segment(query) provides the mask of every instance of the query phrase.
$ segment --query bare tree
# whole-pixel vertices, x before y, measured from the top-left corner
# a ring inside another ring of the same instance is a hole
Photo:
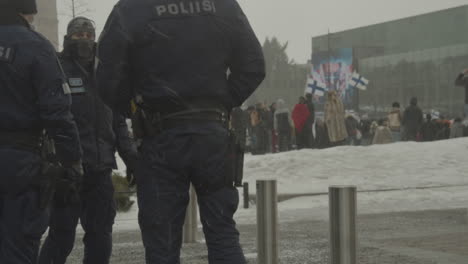
[[[65,11],[66,13],[60,15],[62,15],[73,18],[84,15],[92,11],[88,8],[88,4],[83,0],[67,0],[66,4],[65,5]]]

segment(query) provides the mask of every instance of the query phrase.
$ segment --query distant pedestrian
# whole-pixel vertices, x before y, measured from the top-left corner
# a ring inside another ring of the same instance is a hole
[[[235,107],[231,112],[231,127],[237,138],[242,147],[246,148],[246,135],[248,124],[248,118],[247,113],[243,111],[240,107]]]
[[[392,133],[393,139],[394,143],[395,142],[401,141],[401,129],[402,118],[401,114],[400,103],[396,102],[395,101],[392,105],[392,111],[388,114],[387,119],[388,117],[388,125]]]
[[[289,110],[286,106],[284,100],[279,99],[276,104],[277,108],[275,112],[274,119],[274,129],[276,133],[278,141],[278,148],[279,152],[289,151],[290,147],[291,140],[292,122],[291,115]]]
[[[315,142],[313,131],[313,126],[315,122],[315,107],[313,101],[313,95],[309,93],[307,94],[306,95],[306,104],[308,108],[310,114],[306,124],[305,133],[308,135],[307,140],[307,147],[309,148],[313,148],[314,146],[314,140]]]
[[[362,135],[360,130],[359,127],[359,122],[352,114],[348,114],[345,120],[346,129],[348,134],[347,143],[349,145],[355,145],[357,146],[361,144]]]
[[[421,128],[421,133],[422,141],[427,142],[434,141],[436,136],[437,131],[436,130],[436,125],[435,125],[433,120],[431,114],[427,114],[426,117],[426,119]]]
[[[308,148],[308,138],[307,131],[304,129],[308,121],[308,119],[310,115],[310,113],[306,104],[306,100],[303,96],[299,98],[299,102],[294,108],[292,114],[292,119],[294,123],[296,134],[296,144],[298,149]]]
[[[451,123],[448,119],[447,121],[444,116],[440,116],[439,120],[433,123],[437,124],[436,125],[436,129],[435,140],[445,140],[450,138],[450,131]]]
[[[363,115],[360,122],[361,134],[362,134],[361,145],[366,146],[370,145],[372,142],[373,138],[373,134],[371,134],[371,126],[372,122],[369,118],[367,114]]]
[[[330,143],[328,135],[328,133],[326,125],[322,119],[318,118],[316,119],[315,128],[315,144],[316,148],[321,149],[327,148],[330,147]]]
[[[379,125],[378,122],[379,121],[373,120],[370,125],[370,134],[372,139],[374,138],[376,131]]]
[[[461,118],[456,118],[453,123],[450,130],[450,139],[463,137],[464,135],[464,126]]]
[[[464,110],[464,118],[467,119],[468,117],[468,69],[465,69],[464,71],[459,74],[455,82],[455,83],[457,86],[461,86],[465,88]]]
[[[249,133],[251,140],[251,150],[252,154],[265,154],[264,143],[263,145],[264,136],[263,134],[261,115],[258,109],[254,107],[252,107],[250,111],[250,133]]]
[[[386,120],[382,119],[378,121],[378,126],[376,129],[374,137],[372,144],[386,144],[393,143],[393,136],[391,131]]]
[[[256,105],[259,112],[261,121],[261,129],[260,133],[261,133],[263,138],[261,147],[264,151],[266,153],[271,153],[273,152],[272,145],[273,117],[269,108],[265,103],[260,103]]]
[[[344,106],[341,100],[337,95],[335,91],[330,91],[327,97],[327,101],[325,105],[325,122],[327,127],[330,143],[334,146],[340,145],[347,139],[348,135],[346,130],[345,119],[345,111]]]
[[[410,106],[407,107],[404,113],[403,117],[402,124],[404,127],[404,140],[409,141],[416,141],[418,133],[420,130],[421,126],[423,123],[423,113],[421,109],[419,107],[417,98],[413,97],[410,102]]]
[[[273,123],[273,128],[271,131],[272,136],[271,147],[273,153],[279,152],[278,151],[278,142],[277,133],[275,130],[274,125],[274,121],[275,113],[277,109],[277,103],[275,102],[271,104],[269,108],[270,108],[270,113],[271,117],[270,117]]]
[[[258,115],[258,124],[255,128],[255,132],[257,140],[257,146],[256,150],[257,150],[255,154],[266,154],[269,150],[268,141],[269,143],[270,138],[268,134],[268,127],[269,123],[268,118],[269,120],[269,114],[267,110],[262,103],[258,103],[256,106],[256,110]]]

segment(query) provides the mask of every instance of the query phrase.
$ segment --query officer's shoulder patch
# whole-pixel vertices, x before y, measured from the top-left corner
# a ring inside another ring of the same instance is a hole
[[[63,90],[64,94],[69,95],[67,94],[71,94],[71,91],[69,86],[68,83],[64,82],[62,85]]]
[[[13,60],[15,52],[15,48],[13,46],[7,45],[0,43],[0,62],[2,62],[11,63]]]

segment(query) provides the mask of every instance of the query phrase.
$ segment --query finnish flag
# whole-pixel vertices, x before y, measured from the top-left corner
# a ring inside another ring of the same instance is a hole
[[[310,94],[318,96],[324,96],[327,89],[326,89],[325,85],[311,78],[309,78],[307,84],[307,86],[305,92],[306,94]]]
[[[349,85],[354,88],[357,88],[361,90],[367,90],[367,87],[369,83],[369,80],[368,80],[356,72],[354,72],[350,80]]]

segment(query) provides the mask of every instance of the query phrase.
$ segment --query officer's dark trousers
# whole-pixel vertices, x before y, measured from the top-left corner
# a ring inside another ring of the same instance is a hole
[[[244,264],[245,260],[239,241],[239,234],[235,226],[233,216],[237,209],[239,200],[237,190],[232,187],[226,187],[226,178],[228,166],[226,159],[228,148],[228,136],[227,131],[221,124],[215,123],[185,125],[167,130],[155,137],[144,140],[140,153],[140,159],[136,172],[138,187],[139,221],[146,253],[146,264],[180,264],[180,250],[182,242],[182,231],[187,205],[189,201],[189,192],[190,182],[194,185],[197,193],[201,219],[208,249],[209,264]]]
[[[112,185],[111,174],[111,169],[105,170],[94,170],[85,167],[85,172],[83,185],[81,195],[81,203],[66,207],[55,204],[51,214],[49,233],[42,247],[39,259],[39,264],[64,264],[74,246],[76,230],[79,219],[85,233],[83,240],[84,246],[84,264],[105,264],[109,263],[112,249],[112,228],[116,213],[113,197],[114,190]]]
[[[38,187],[33,185],[40,173],[40,159],[38,155],[28,152],[4,148],[0,148],[0,253],[0,263],[5,264],[35,264],[36,262],[41,237],[47,228],[48,218],[48,211],[39,209],[39,196]]]

